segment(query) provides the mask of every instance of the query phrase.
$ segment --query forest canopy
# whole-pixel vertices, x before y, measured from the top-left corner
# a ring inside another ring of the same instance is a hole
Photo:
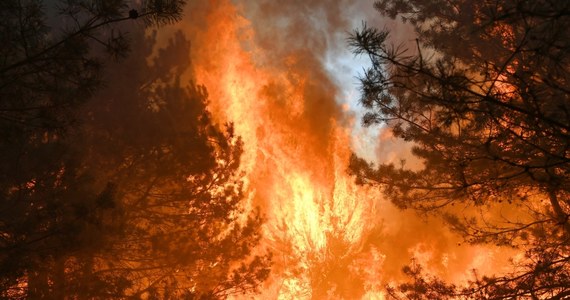
[[[363,120],[366,125],[387,124],[395,137],[413,143],[413,154],[423,162],[423,167],[417,170],[391,164],[373,165],[356,156],[352,158],[351,169],[361,183],[378,186],[391,201],[399,207],[440,216],[469,243],[494,245],[517,249],[526,255],[521,261],[513,261],[512,273],[475,276],[465,285],[457,286],[424,274],[417,263],[404,269],[412,281],[387,290],[396,299],[443,299],[452,298],[497,299],[564,299],[570,296],[570,132],[570,2],[562,0],[466,1],[381,0],[375,3],[376,10],[384,16],[405,22],[415,29],[417,39],[412,46],[395,45],[390,42],[389,31],[365,26],[353,33],[349,41],[355,54],[368,56],[371,66],[361,77],[361,103],[368,111]]]

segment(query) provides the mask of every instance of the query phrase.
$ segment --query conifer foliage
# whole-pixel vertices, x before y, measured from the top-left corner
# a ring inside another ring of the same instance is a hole
[[[270,255],[251,253],[259,241],[262,216],[245,205],[248,195],[238,172],[243,144],[230,125],[215,125],[207,109],[208,97],[206,89],[190,80],[182,81],[182,75],[191,67],[189,41],[179,32],[166,45],[158,46],[151,26],[168,24],[180,19],[184,2],[176,0],[125,1],[121,0],[41,2],[34,0],[6,0],[0,4],[0,211],[0,298],[22,299],[218,299],[233,294],[254,292],[269,273]]]
[[[570,222],[570,8],[570,2],[561,0],[465,1],[382,0],[376,2],[375,7],[382,15],[406,22],[416,30],[417,40],[409,46],[395,46],[389,42],[389,32],[366,26],[354,32],[349,41],[355,52],[369,57],[372,66],[361,76],[362,104],[368,111],[362,122],[369,125],[383,123],[388,125],[396,137],[414,143],[413,154],[423,161],[423,168],[416,170],[390,164],[372,165],[356,157],[352,157],[352,170],[363,183],[378,185],[397,206],[440,215],[470,243],[486,243],[517,248],[526,254],[524,260],[514,263],[512,273],[474,279],[468,286],[456,287],[423,275],[420,265],[406,268],[414,283],[390,289],[394,297],[408,297],[412,299],[457,298],[498,299],[533,298],[561,299],[570,296]]]

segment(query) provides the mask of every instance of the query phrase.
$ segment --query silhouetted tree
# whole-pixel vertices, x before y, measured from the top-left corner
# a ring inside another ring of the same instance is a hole
[[[83,159],[86,169],[95,169],[102,187],[110,180],[116,188],[114,202],[122,211],[120,225],[123,229],[90,262],[91,276],[108,286],[118,286],[118,281],[127,286],[118,294],[116,290],[106,292],[93,286],[90,293],[102,298],[113,297],[140,297],[144,295],[159,298],[201,297],[220,298],[229,294],[253,292],[269,273],[269,256],[255,256],[250,253],[259,240],[262,219],[257,211],[249,215],[243,206],[247,194],[237,173],[242,149],[241,140],[234,136],[231,124],[224,129],[214,124],[207,109],[207,95],[205,87],[181,84],[180,76],[189,66],[190,45],[180,33],[176,34],[167,47],[158,51],[150,66],[145,61],[152,52],[154,43],[152,38],[145,39],[140,31],[135,42],[137,47],[125,62],[108,67],[105,78],[118,84],[111,84],[86,105],[83,114],[87,120],[77,133],[75,145],[89,151]],[[108,285],[109,281],[117,284]]]
[[[0,234],[0,265],[3,296],[17,297],[17,292],[27,284],[30,298],[47,297],[45,272],[39,271],[38,266],[46,266],[59,255],[85,244],[80,237],[82,219],[72,217],[76,213],[89,221],[106,208],[98,204],[112,189],[103,188],[96,191],[90,183],[91,179],[78,169],[79,163],[64,139],[66,129],[73,123],[78,105],[85,102],[100,85],[101,60],[106,58],[98,54],[100,45],[112,55],[124,56],[129,48],[123,32],[114,25],[131,19],[126,15],[127,1],[67,1],[43,3],[35,0],[7,0],[0,3],[0,119]],[[179,19],[183,1],[145,1],[135,7],[140,10],[138,18],[147,24],[162,24]]]
[[[242,206],[246,195],[237,172],[242,146],[229,124],[225,130],[214,124],[206,109],[207,93],[203,87],[180,84],[180,75],[188,66],[189,43],[179,34],[167,50],[160,50],[151,67],[145,62],[154,45],[154,39],[144,40],[144,26],[130,26],[132,40],[126,40],[124,21],[137,25],[162,24],[179,19],[183,2],[170,0],[133,2],[131,7],[124,1],[64,1],[55,9],[45,9],[39,1],[9,1],[0,3],[0,37],[4,47],[0,47],[0,203],[0,298],[22,299],[107,298],[219,298],[229,294],[251,292],[268,274],[269,256],[254,256],[249,252],[259,240],[260,213],[247,214]],[[131,59],[116,64],[103,54],[105,50],[114,57],[125,57],[132,42],[136,44]],[[109,71],[102,68],[103,60],[109,65]]]
[[[127,53],[130,46],[124,32],[116,25],[127,21],[140,20],[146,24],[163,25],[180,19],[184,0],[147,0],[137,3],[124,0],[96,1],[71,0],[67,1],[51,1],[52,7],[45,7],[41,0],[7,0],[0,4],[0,24],[2,48],[0,52],[0,95],[2,99],[0,106],[1,125],[14,123],[33,128],[55,129],[60,128],[71,121],[70,115],[74,106],[88,98],[98,86],[102,57],[95,55],[95,50],[102,48],[111,56],[123,58]],[[135,17],[127,11],[131,9],[140,10]]]
[[[400,17],[416,29],[417,39],[412,48],[389,45],[387,31],[365,26],[351,35],[350,42],[356,54],[368,55],[373,66],[361,77],[362,96],[361,102],[368,111],[364,118],[364,124],[387,123],[396,137],[414,143],[413,154],[423,161],[423,168],[416,170],[384,163],[376,167],[356,157],[352,159],[352,170],[362,182],[381,186],[386,196],[401,208],[413,208],[423,212],[438,212],[471,243],[490,243],[518,248],[526,254],[525,259],[514,263],[512,273],[481,278],[477,277],[466,287],[450,287],[439,281],[423,278],[418,268],[407,268],[408,272],[415,280],[415,289],[402,285],[400,295],[415,299],[431,298],[426,290],[437,291],[441,296],[487,299],[539,298],[560,299],[570,296],[569,251],[570,226],[568,219],[570,212],[570,80],[570,2],[560,0],[462,1],[381,0],[374,5],[381,14],[394,18]]]

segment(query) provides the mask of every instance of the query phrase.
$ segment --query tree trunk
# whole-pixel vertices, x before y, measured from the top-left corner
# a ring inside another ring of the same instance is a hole
[[[560,205],[556,192],[555,188],[549,186],[548,191],[549,199],[554,212],[557,223],[562,226],[565,229],[566,233],[570,234],[570,225],[568,222],[568,214],[564,212],[564,211]]]

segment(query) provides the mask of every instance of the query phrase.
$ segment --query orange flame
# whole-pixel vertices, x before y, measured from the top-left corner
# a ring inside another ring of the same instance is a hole
[[[402,213],[384,204],[377,210],[379,192],[356,185],[346,172],[348,160],[351,150],[351,134],[352,120],[347,120],[342,107],[335,102],[338,92],[318,58],[309,52],[296,49],[280,51],[278,59],[259,45],[252,24],[230,0],[210,0],[189,3],[187,20],[180,25],[192,43],[191,57],[194,66],[192,74],[187,74],[187,80],[195,80],[206,87],[210,95],[210,109],[219,123],[233,122],[237,133],[244,141],[244,154],[242,158],[242,169],[246,183],[252,192],[248,206],[261,206],[267,218],[264,230],[263,247],[275,253],[271,279],[264,285],[261,298],[279,299],[344,298],[383,299],[380,286],[387,280],[397,279],[401,267],[408,263],[411,256],[420,256],[445,269],[454,262],[459,266],[450,272],[459,275],[469,266],[477,266],[485,255],[483,250],[456,247],[457,241],[442,230],[440,223],[426,223],[409,213]],[[380,137],[381,141],[390,137]]]
[[[322,274],[315,267],[336,263],[351,256],[350,263],[363,252],[366,236],[374,226],[374,206],[369,202],[359,200],[363,193],[346,174],[350,143],[349,130],[340,125],[341,107],[335,104],[335,86],[322,74],[315,74],[315,70],[305,67],[307,57],[293,53],[284,58],[279,64],[272,64],[254,44],[254,34],[249,23],[229,1],[212,1],[200,9],[206,28],[195,28],[196,22],[182,25],[193,43],[192,54],[194,74],[190,75],[208,88],[211,109],[220,123],[230,121],[244,141],[245,152],[242,158],[242,169],[253,193],[252,202],[263,207],[268,220],[265,226],[265,245],[274,252],[276,260],[272,280],[267,284],[265,293],[280,299],[302,298],[324,293],[333,286],[320,276],[339,276],[343,274]],[[337,278],[338,283],[345,278]]]

